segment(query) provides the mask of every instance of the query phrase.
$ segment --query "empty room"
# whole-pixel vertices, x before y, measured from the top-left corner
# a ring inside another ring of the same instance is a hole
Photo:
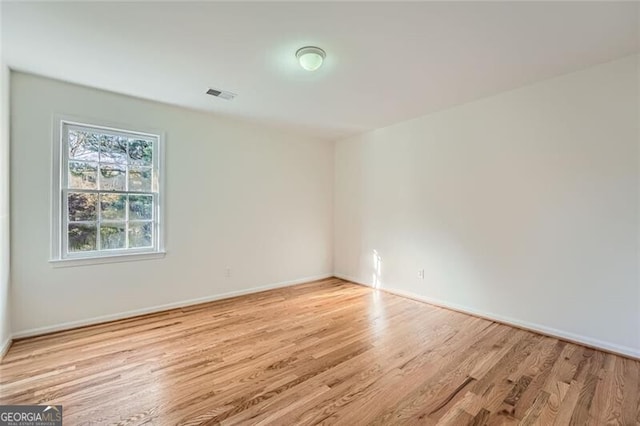
[[[640,1],[352,2],[2,1],[0,10],[0,426],[119,425],[640,425]]]

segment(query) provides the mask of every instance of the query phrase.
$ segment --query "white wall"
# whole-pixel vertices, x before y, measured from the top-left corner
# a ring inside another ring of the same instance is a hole
[[[9,78],[10,72],[4,61],[4,57],[0,50],[0,358],[8,347],[11,336],[10,311],[9,269],[10,263],[9,243],[10,239],[9,228]],[[0,7],[1,14],[2,6]]]
[[[335,157],[335,237],[334,264],[336,274],[367,284],[375,282],[374,249],[381,258],[379,283],[381,287],[634,355],[640,356],[639,198],[638,56],[633,56],[337,142]],[[418,270],[425,269],[425,279],[418,278]]]
[[[183,301],[248,290],[257,287],[330,275],[332,271],[333,144],[219,117],[19,73],[11,73],[11,149],[12,315],[14,334],[24,335],[89,321],[97,317],[110,318],[119,314]],[[49,262],[50,183],[52,132],[52,116],[56,113],[84,116],[128,125],[160,129],[166,131],[166,257],[159,260],[64,268],[54,268]],[[231,278],[224,278],[225,267],[231,267]]]
[[[13,333],[24,335],[161,306],[335,273],[371,285],[375,278],[373,251],[382,259],[379,280],[381,287],[631,354],[640,357],[640,183],[638,56],[633,56],[341,141],[334,145],[245,123],[19,73],[11,73],[12,294],[11,299]],[[52,115],[56,113],[85,116],[112,122],[163,129],[167,136],[167,257],[159,260],[55,269],[48,263]],[[0,246],[0,342],[8,335],[8,251]],[[6,190],[0,184],[0,214],[8,225]],[[232,278],[224,278],[225,267],[232,268]],[[425,280],[418,279],[418,269],[425,269]],[[0,137],[0,154],[7,154]]]

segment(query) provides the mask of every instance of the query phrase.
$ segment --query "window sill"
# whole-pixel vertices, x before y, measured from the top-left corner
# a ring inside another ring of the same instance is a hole
[[[54,259],[49,261],[52,267],[58,268],[67,267],[85,266],[92,265],[104,264],[147,260],[164,258],[166,254],[165,250],[160,252],[142,253],[120,254],[117,255],[81,258]]]

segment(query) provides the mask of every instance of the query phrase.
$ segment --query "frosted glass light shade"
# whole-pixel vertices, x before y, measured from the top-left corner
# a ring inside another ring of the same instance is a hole
[[[308,71],[314,71],[321,67],[326,54],[323,50],[317,47],[309,46],[300,49],[296,52],[296,56],[302,68]]]

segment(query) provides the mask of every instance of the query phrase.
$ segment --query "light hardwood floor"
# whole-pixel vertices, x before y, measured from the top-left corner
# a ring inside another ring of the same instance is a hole
[[[17,341],[0,364],[0,404],[52,403],[64,405],[65,425],[96,424],[138,425],[259,424],[291,425],[296,424],[445,424],[460,425],[509,424],[640,425],[640,362],[440,308],[335,279],[327,280]]]

